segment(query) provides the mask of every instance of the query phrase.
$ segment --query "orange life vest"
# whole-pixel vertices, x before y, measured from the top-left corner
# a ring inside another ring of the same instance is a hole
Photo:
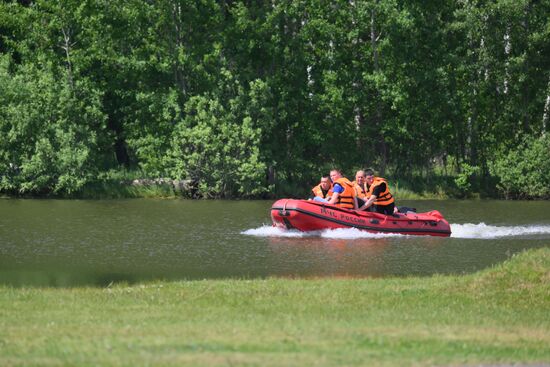
[[[333,183],[337,183],[345,190],[338,195],[338,200],[335,204],[336,206],[344,208],[354,209],[354,202],[355,192],[353,184],[346,178],[342,177],[338,179]]]
[[[354,185],[354,189],[356,194],[356,197],[363,199],[369,198],[367,197],[369,196],[368,191],[369,191],[366,186],[366,183],[363,184],[363,186],[359,185],[356,181],[353,181],[352,184]]]
[[[383,183],[387,184],[386,185],[386,190],[378,195],[374,203],[376,205],[388,205],[394,202],[394,199],[392,195],[389,190],[389,186],[384,178],[376,177],[375,176],[373,183],[370,185],[369,190],[369,196],[373,194],[373,189]]]
[[[332,184],[330,187],[325,196],[323,193],[323,191],[321,187],[321,184],[318,185],[312,188],[312,191],[315,196],[320,197],[325,199],[328,197],[332,196],[333,191],[332,190]]]

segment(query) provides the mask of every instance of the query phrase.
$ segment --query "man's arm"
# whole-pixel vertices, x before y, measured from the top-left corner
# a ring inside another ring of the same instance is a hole
[[[375,201],[377,197],[373,193],[369,198],[365,204],[357,210],[365,210],[371,206]]]
[[[340,195],[341,194],[337,192],[333,192],[333,193],[329,201],[327,202],[330,204],[334,204],[338,202],[338,198]]]
[[[340,195],[344,190],[340,184],[336,183],[335,183],[333,187],[333,192],[331,197],[329,201],[327,202],[330,204],[336,204]]]

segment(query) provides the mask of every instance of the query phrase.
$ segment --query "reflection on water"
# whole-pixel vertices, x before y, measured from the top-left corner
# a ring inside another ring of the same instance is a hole
[[[321,241],[313,237],[289,240],[285,238],[269,237],[269,248],[273,255],[273,259],[277,261],[274,268],[278,271],[273,275],[284,276],[318,277],[323,276],[356,277],[361,276],[384,276],[384,270],[380,267],[383,265],[384,253],[387,247],[391,245],[387,239],[364,239],[360,240],[340,239],[333,239]],[[300,269],[292,268],[296,262],[302,262]],[[288,259],[295,260],[289,263]]]
[[[270,225],[269,210],[271,202],[259,201],[118,200],[104,201],[27,200],[0,200],[0,283],[16,285],[57,286],[93,285],[102,286],[121,281],[132,282],[155,279],[250,278],[275,276],[290,277],[373,277],[469,273],[493,265],[524,249],[550,245],[550,202],[463,201],[411,201],[400,204],[424,210],[439,209],[451,223],[453,233],[451,238],[386,234],[372,234],[351,229],[305,233],[283,231]]]
[[[305,233],[293,230],[289,231],[269,226],[264,226],[242,232],[247,235],[268,238],[272,249],[283,262],[289,262],[289,259],[301,259],[308,265],[295,268],[293,272],[287,269],[281,264],[277,268],[295,276],[367,276],[376,277],[392,275],[397,276],[443,274],[453,273],[458,274],[473,272],[506,259],[516,252],[533,247],[539,247],[550,244],[550,225],[495,226],[482,223],[478,224],[452,224],[452,238],[424,236],[412,236],[396,234],[375,234],[352,229],[339,229]]]

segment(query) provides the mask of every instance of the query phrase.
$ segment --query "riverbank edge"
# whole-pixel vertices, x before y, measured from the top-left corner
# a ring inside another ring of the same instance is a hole
[[[550,247],[518,253],[502,264],[470,275],[367,279],[326,278],[304,279],[212,280],[112,284],[107,287],[53,288],[17,288],[0,285],[0,348],[0,365],[102,365],[106,366],[177,365],[324,366],[343,365],[416,366],[449,365],[548,364],[550,360],[550,321],[546,315],[550,306]]]
[[[218,199],[241,200],[258,200],[267,199],[274,200],[281,197],[308,197],[309,193],[303,192],[298,195],[282,194],[278,195],[271,193],[258,196],[235,197],[227,198],[201,196],[194,185],[186,180],[148,179],[130,180],[132,181],[114,183],[108,182],[86,186],[81,191],[70,193],[25,194],[7,193],[0,193],[0,198],[9,199],[13,198],[44,199],[82,199],[86,200],[111,199],[153,198],[162,199],[173,199],[177,198],[192,199]],[[416,191],[404,185],[397,184],[393,189],[393,195],[398,200],[434,200],[457,199],[478,199],[485,198],[479,193],[472,193],[457,195],[454,191],[448,192],[439,187],[420,191]],[[505,199],[502,197],[491,197],[493,199]]]

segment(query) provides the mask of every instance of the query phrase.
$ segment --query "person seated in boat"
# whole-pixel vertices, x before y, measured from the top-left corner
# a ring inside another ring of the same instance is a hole
[[[376,177],[372,169],[367,169],[365,172],[365,178],[368,189],[368,198],[365,204],[359,207],[359,210],[366,210],[388,215],[394,215],[395,201],[389,190],[389,187],[385,179],[380,177]]]
[[[334,185],[332,189],[333,193],[328,203],[335,205],[339,207],[350,209],[357,209],[357,202],[354,188],[352,183],[347,178],[343,177],[340,170],[336,169],[330,170],[330,176]]]
[[[316,186],[312,188],[311,192],[310,199],[317,201],[328,202],[332,194],[332,182],[329,175],[323,175],[320,180],[320,183]]]
[[[365,179],[365,172],[364,170],[360,170],[356,172],[355,181],[352,182],[356,194],[358,207],[360,207],[365,204],[366,201],[368,196],[368,190]]]

